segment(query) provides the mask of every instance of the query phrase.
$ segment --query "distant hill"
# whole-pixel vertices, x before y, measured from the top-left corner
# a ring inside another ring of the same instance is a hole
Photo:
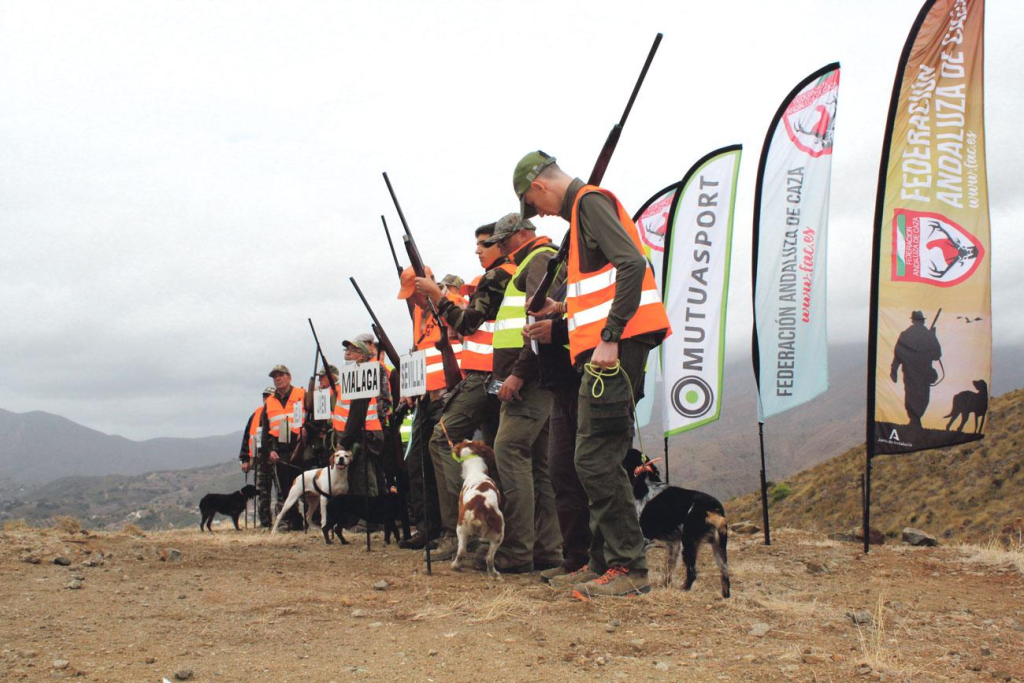
[[[22,519],[38,525],[55,516],[71,515],[78,518],[84,526],[94,529],[120,529],[127,521],[145,529],[179,528],[199,523],[198,502],[208,492],[228,493],[238,490],[245,482],[236,460],[210,466],[180,470],[152,472],[135,476],[111,475],[96,477],[65,477],[38,487],[14,500],[0,501],[0,519]]]
[[[41,411],[15,413],[0,409],[0,479],[7,479],[14,483],[38,485],[64,477],[113,474],[130,475],[161,469],[182,469],[222,462],[238,452],[242,433],[200,438],[159,438],[143,441],[134,441],[123,437],[109,435],[83,426],[62,417]]]
[[[880,456],[873,459],[871,526],[891,535],[910,525],[940,537],[984,542],[1024,513],[1024,389],[998,397],[991,402],[984,440],[950,448],[896,456]],[[860,445],[844,454],[784,480],[792,493],[768,507],[772,526],[828,532],[848,530],[861,524],[860,477],[864,469],[864,445]],[[749,520],[761,527],[759,493],[750,493],[725,504],[730,521]]]

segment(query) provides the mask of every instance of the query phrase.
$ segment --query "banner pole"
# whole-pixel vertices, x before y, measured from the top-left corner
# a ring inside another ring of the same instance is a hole
[[[669,458],[668,437],[664,437],[664,450],[665,472],[665,483],[668,484],[670,483],[670,473]]]
[[[869,447],[866,453],[863,495],[863,535],[864,539],[863,548],[865,554],[869,554],[870,538],[870,518],[871,484],[872,460],[871,447]]]
[[[366,447],[366,429],[364,424],[363,432],[361,438],[361,446],[364,469],[364,490],[366,494],[366,517],[365,521],[366,539],[366,551],[371,553],[370,520],[370,507],[369,472],[370,466],[369,453]]]
[[[762,516],[764,528],[764,545],[771,545],[767,492],[766,465],[764,439],[764,423],[759,421],[760,459],[761,457],[760,480],[761,498]]]

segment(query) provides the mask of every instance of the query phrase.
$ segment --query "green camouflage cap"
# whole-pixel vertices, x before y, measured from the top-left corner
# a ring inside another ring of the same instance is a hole
[[[465,281],[461,277],[451,274],[447,274],[441,279],[440,284],[449,288],[457,292],[465,285]]]
[[[331,364],[328,368],[331,374],[336,377],[340,375],[340,373],[338,369],[335,365]],[[325,376],[325,372],[322,368],[318,371],[317,376]]]
[[[507,239],[513,234],[521,230],[528,230],[535,231],[536,227],[527,219],[521,219],[520,213],[511,213],[504,216],[496,222],[494,232],[489,238],[483,241],[484,246],[492,246]]]
[[[274,394],[276,390],[274,386],[267,386],[263,391],[263,396],[265,397]]]
[[[275,373],[281,373],[291,375],[290,371],[286,365],[279,364],[275,365],[268,375],[272,378]]]

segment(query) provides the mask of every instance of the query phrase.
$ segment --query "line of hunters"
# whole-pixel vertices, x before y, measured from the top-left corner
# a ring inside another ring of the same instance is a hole
[[[454,558],[462,470],[452,456],[452,444],[479,435],[495,452],[498,471],[490,473],[501,490],[506,532],[495,563],[501,573],[539,573],[544,582],[588,596],[636,594],[649,591],[645,547],[628,478],[621,463],[633,440],[635,402],[641,397],[647,356],[672,331],[635,223],[613,193],[566,174],[551,156],[535,150],[518,162],[512,178],[521,211],[475,229],[476,253],[485,271],[467,287],[459,277],[417,277],[410,266],[402,272],[398,298],[410,302],[415,348],[426,352],[427,395],[395,401],[398,373],[389,373],[375,339],[367,333],[344,342],[346,362],[381,362],[382,394],[369,400],[333,400],[332,420],[312,421],[311,391],[292,386],[289,370],[281,364],[273,368],[262,406],[251,417],[242,442],[242,468],[248,472],[259,434],[256,477],[262,526],[270,527],[270,486],[277,486],[282,501],[299,469],[323,466],[332,450],[365,443],[349,470],[350,492],[374,496],[396,483],[403,490],[416,532],[400,546],[418,550],[431,543],[433,560]],[[534,320],[529,323],[526,309],[557,250],[550,238],[536,235],[534,224],[521,217],[531,208],[542,216],[558,215],[570,223],[568,254]],[[459,359],[462,381],[449,392],[436,342],[446,334]],[[438,327],[427,300],[438,310],[443,325]],[[320,373],[319,388],[330,388],[330,380]],[[290,528],[302,528],[297,515]]]

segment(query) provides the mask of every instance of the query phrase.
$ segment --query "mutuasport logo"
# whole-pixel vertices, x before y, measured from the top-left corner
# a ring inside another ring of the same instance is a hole
[[[714,392],[709,384],[703,378],[691,375],[679,379],[673,386],[671,394],[671,403],[675,411],[682,416],[691,419],[702,417],[710,411],[714,404]]]

